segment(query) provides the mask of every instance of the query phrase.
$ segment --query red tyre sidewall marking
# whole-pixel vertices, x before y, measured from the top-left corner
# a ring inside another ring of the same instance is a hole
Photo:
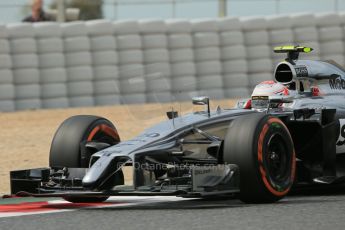
[[[115,140],[119,140],[120,142],[120,138],[118,133],[117,130],[110,127],[106,125],[102,124],[101,126],[101,130],[108,135],[114,138]]]
[[[92,141],[93,138],[100,129],[100,126],[96,126],[90,133],[87,139],[87,141]]]
[[[268,180],[267,179],[267,175],[265,170],[262,165],[263,163],[263,142],[271,124],[274,123],[278,123],[283,126],[286,130],[288,130],[284,123],[279,119],[277,118],[270,118],[264,126],[259,136],[258,145],[258,153],[259,169],[263,182],[265,186],[269,191],[270,192],[276,196],[282,196],[286,195],[289,191],[291,187],[291,186],[285,190],[280,192],[280,191],[275,190]],[[291,184],[293,183],[295,175],[295,153],[293,148],[292,164],[291,169]],[[289,133],[288,134],[290,139],[292,140],[292,139]]]
[[[95,135],[100,131],[104,132],[105,133],[116,140],[120,140],[118,133],[116,130],[104,124],[102,124],[97,126],[96,126],[90,133],[87,139],[87,141],[92,141]]]

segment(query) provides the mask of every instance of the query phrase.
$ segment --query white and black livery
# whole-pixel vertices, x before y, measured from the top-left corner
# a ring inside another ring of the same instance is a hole
[[[98,202],[106,200],[110,196],[133,195],[166,195],[186,197],[205,197],[225,195],[233,195],[247,203],[265,203],[278,201],[289,193],[293,188],[336,185],[344,183],[345,175],[345,70],[333,61],[320,61],[298,60],[299,52],[311,52],[311,48],[295,46],[276,47],[275,52],[288,54],[287,59],[277,65],[274,74],[275,82],[267,82],[256,87],[250,100],[239,102],[237,108],[227,109],[218,108],[214,111],[210,111],[208,97],[193,98],[193,105],[205,105],[205,110],[181,116],[175,111],[167,112],[168,120],[147,130],[132,140],[121,141],[115,126],[105,118],[83,115],[71,117],[62,123],[55,135],[51,146],[49,168],[11,171],[11,192],[19,196],[60,197],[72,202]],[[125,183],[123,171],[127,166],[133,169],[133,184]]]

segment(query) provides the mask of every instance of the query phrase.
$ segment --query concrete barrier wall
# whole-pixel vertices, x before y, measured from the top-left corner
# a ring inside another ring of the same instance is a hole
[[[188,100],[195,95],[208,95],[214,99],[244,97],[249,96],[253,86],[262,81],[272,79],[272,72],[275,64],[285,56],[272,53],[273,46],[291,44],[296,44],[314,47],[315,51],[307,57],[313,59],[333,59],[344,66],[344,38],[345,14],[324,13],[322,14],[299,14],[288,16],[189,20],[131,20],[114,22],[102,20],[61,24],[52,23],[16,24],[0,25],[0,111],[9,111],[44,108],[58,108],[121,104],[179,101]]]

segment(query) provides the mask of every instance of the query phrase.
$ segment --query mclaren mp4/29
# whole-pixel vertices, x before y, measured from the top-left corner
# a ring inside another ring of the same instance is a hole
[[[102,202],[110,196],[133,195],[165,195],[185,197],[206,197],[224,195],[233,195],[247,203],[264,203],[278,201],[296,187],[321,185],[325,186],[344,183],[345,173],[345,70],[333,61],[299,60],[299,54],[311,52],[312,48],[296,46],[275,47],[275,53],[287,53],[287,58],[276,66],[274,73],[275,81],[258,85],[250,99],[238,103],[237,108],[210,110],[208,97],[193,98],[193,104],[206,106],[204,110],[181,116],[173,111],[167,113],[169,119],[145,131],[134,139],[122,142],[114,125],[105,118],[85,115],[74,116],[64,121],[56,132],[51,145],[49,164],[49,168],[31,169],[10,172],[11,192],[20,196],[49,197],[61,197],[71,202]],[[124,180],[124,170],[129,167],[132,171],[133,183],[127,184]],[[271,90],[277,86],[277,91]]]

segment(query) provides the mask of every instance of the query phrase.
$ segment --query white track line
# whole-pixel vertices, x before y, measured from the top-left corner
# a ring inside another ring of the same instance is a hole
[[[137,205],[148,204],[163,202],[171,202],[175,201],[186,200],[185,198],[173,197],[159,196],[155,197],[149,196],[151,197],[135,196],[123,196],[119,197],[112,197],[107,200],[109,201],[104,203],[106,204],[104,205],[85,207],[79,207],[68,209],[62,209],[42,211],[24,212],[0,212],[0,218],[13,217],[32,215],[47,214],[64,212],[68,212],[91,208],[95,209],[100,208],[123,207],[128,207]],[[51,201],[48,201],[48,204],[68,204],[69,202],[62,200],[55,200]],[[109,204],[113,200],[119,203]]]

